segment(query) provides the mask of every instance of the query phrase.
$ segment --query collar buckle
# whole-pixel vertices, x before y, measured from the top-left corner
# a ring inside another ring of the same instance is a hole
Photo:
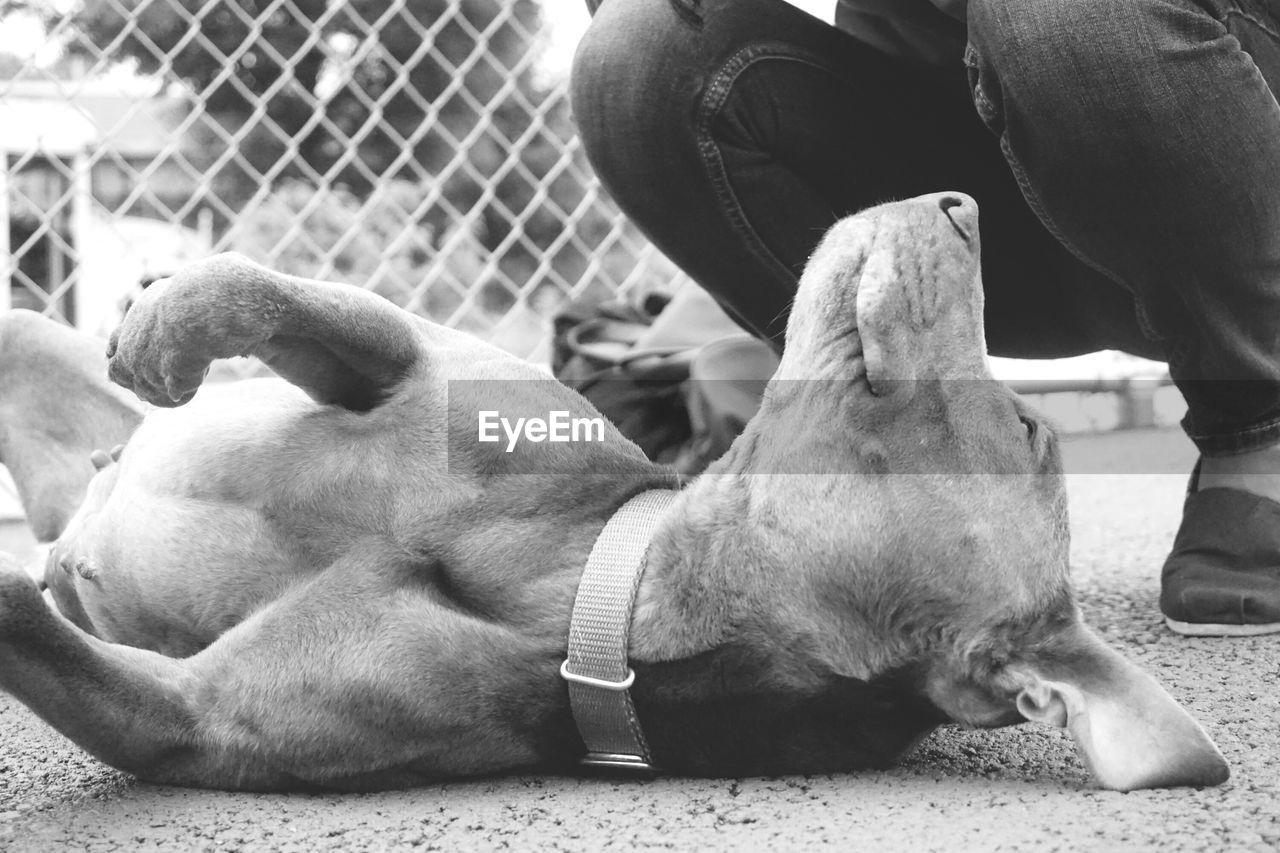
[[[611,681],[573,673],[569,669],[570,661],[567,657],[560,667],[560,676],[566,681],[585,685],[605,690],[617,692],[624,691],[631,687],[635,680],[635,671],[628,666],[628,675],[622,681]]]

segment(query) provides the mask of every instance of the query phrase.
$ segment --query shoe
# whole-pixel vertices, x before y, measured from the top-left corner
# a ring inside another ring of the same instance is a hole
[[[1189,482],[1182,521],[1170,554],[1163,567],[1160,607],[1172,632],[1188,636],[1253,636],[1280,632],[1280,503],[1242,490],[1215,487],[1201,491],[1198,487],[1200,466],[1198,461]]]

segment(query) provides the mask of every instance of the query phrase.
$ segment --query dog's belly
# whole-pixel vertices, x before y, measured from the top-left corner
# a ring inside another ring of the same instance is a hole
[[[83,614],[81,626],[104,639],[181,656],[196,652],[298,578],[303,567],[261,513],[251,508],[179,499],[143,491],[126,482],[116,489],[96,512],[80,512],[53,550],[46,580],[62,612]]]
[[[130,440],[120,461],[99,473],[90,486],[86,500],[54,547],[46,577],[60,609],[100,638],[180,656],[198,651],[246,616],[331,563],[355,540],[394,522],[395,488],[370,488],[365,478],[380,475],[370,454],[379,452],[377,417],[365,417],[358,437],[335,424],[356,417],[344,410],[317,405],[291,385],[272,379],[205,388],[195,402],[178,409],[152,412]]]

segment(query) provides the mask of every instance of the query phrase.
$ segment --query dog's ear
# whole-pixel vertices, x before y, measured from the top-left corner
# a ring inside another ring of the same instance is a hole
[[[1025,719],[1068,729],[1088,767],[1102,787],[1123,791],[1153,787],[1216,785],[1226,780],[1230,771],[1220,752],[1202,728],[1152,677],[1133,665],[1082,626],[1071,634],[1069,647],[1057,649],[1043,673],[1028,673],[1025,687],[1016,696],[1017,709]]]

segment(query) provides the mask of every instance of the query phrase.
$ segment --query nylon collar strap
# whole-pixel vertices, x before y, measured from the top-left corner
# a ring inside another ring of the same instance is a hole
[[[610,518],[594,544],[577,591],[571,619],[567,657],[559,672],[567,682],[573,718],[588,751],[581,764],[590,767],[653,772],[651,757],[628,690],[636,678],[628,660],[628,634],[634,602],[645,567],[651,535],[678,492],[656,488],[633,497]]]

